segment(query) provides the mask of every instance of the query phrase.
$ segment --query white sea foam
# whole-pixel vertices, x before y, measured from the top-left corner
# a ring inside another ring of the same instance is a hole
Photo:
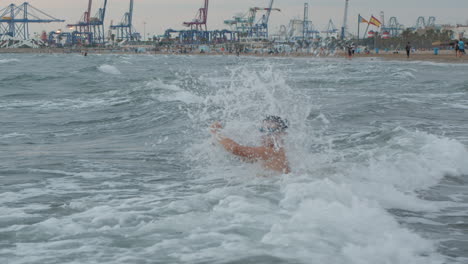
[[[21,62],[20,61],[19,59],[0,59],[0,64],[5,64],[17,62]]]
[[[160,80],[154,80],[147,83],[146,86],[155,89],[159,89],[159,91],[154,91],[152,95],[154,97],[160,101],[170,102],[171,101],[180,101],[189,104],[199,103],[204,102],[202,98],[192,92],[184,90],[175,83],[166,83]]]
[[[464,109],[468,109],[468,101],[466,105],[462,104],[447,104],[450,106],[454,108]]]
[[[342,127],[347,120],[337,122],[337,113],[342,105],[331,109],[320,96],[334,98],[350,96],[345,91],[358,88],[337,86],[351,77],[329,75],[331,86],[310,94],[315,87],[294,87],[297,79],[284,77],[289,73],[272,65],[270,60],[252,65],[233,66],[230,76],[213,70],[201,76],[192,76],[188,85],[184,76],[175,75],[174,80],[158,79],[126,87],[124,96],[118,91],[106,92],[104,98],[76,98],[69,101],[20,101],[28,107],[71,110],[75,108],[96,107],[126,100],[129,93],[141,92],[168,105],[178,102],[187,104],[176,109],[186,114],[183,124],[172,123],[148,140],[138,138],[136,145],[153,146],[155,153],[129,153],[98,156],[87,151],[66,161],[66,165],[54,165],[47,169],[48,157],[40,156],[37,163],[27,164],[18,172],[34,178],[31,183],[14,185],[15,189],[0,193],[1,210],[0,223],[13,222],[1,228],[1,232],[15,235],[15,246],[0,249],[0,255],[9,256],[10,263],[46,263],[51,262],[80,263],[86,260],[97,263],[144,263],[151,259],[164,263],[211,263],[250,262],[267,263],[394,264],[421,263],[438,264],[451,262],[440,255],[437,243],[406,224],[425,224],[438,229],[447,226],[437,218],[441,212],[448,217],[465,217],[467,212],[462,207],[465,196],[454,194],[449,202],[425,200],[420,191],[426,191],[447,176],[459,177],[468,174],[468,153],[466,147],[456,140],[387,123],[378,127],[368,119],[370,124]],[[261,120],[270,113],[289,119],[290,127],[285,141],[293,173],[268,177],[258,165],[242,163],[214,144],[207,128],[212,121],[221,120],[225,126],[223,133],[246,145],[258,145],[260,135],[258,128]],[[69,147],[69,141],[29,147],[33,151]],[[348,67],[341,65],[332,67],[324,66],[310,67],[311,75]],[[82,135],[77,144],[101,144],[87,135]],[[418,99],[437,97],[444,98],[443,94],[425,94]],[[402,210],[411,217],[398,216],[393,212]],[[121,131],[112,131],[109,137],[115,139]],[[149,171],[134,169],[139,165],[148,166]],[[462,208],[455,212],[443,212],[457,206]],[[164,165],[175,166],[169,174]],[[397,75],[399,81],[406,81],[408,77]],[[179,131],[187,138],[176,138]],[[179,128],[192,125],[186,132]],[[353,77],[359,80],[374,80],[369,78]],[[79,148],[68,152],[79,153]],[[125,132],[125,141],[131,137]],[[166,164],[164,158],[173,159]],[[119,145],[118,151],[126,150]],[[419,72],[409,71],[416,76]]]
[[[12,138],[23,137],[28,137],[28,135],[26,134],[20,133],[14,132],[16,133],[10,133],[2,135],[0,133],[0,139]]]
[[[408,63],[421,65],[425,66],[429,66],[446,67],[467,67],[468,65],[468,64],[464,63],[449,63],[441,62],[423,61],[409,61]]]
[[[155,88],[160,89],[168,90],[173,91],[180,91],[181,89],[180,87],[175,84],[169,84],[162,81],[158,79],[155,80],[151,81],[150,81],[146,83],[146,85],[147,87],[155,89]]]
[[[250,226],[258,231],[267,229],[260,242],[274,247],[277,257],[286,258],[293,256],[303,262],[311,261],[333,263],[442,263],[443,259],[437,252],[435,243],[424,238],[399,224],[387,209],[398,209],[416,211],[435,212],[454,204],[450,202],[433,202],[421,199],[416,192],[437,184],[444,176],[468,174],[468,152],[463,144],[458,141],[425,133],[397,128],[393,131],[379,132],[386,141],[364,144],[365,148],[353,145],[350,149],[334,149],[334,135],[329,136],[319,135],[334,121],[321,112],[313,119],[314,129],[304,123],[312,109],[313,99],[298,93],[286,83],[279,72],[268,66],[262,71],[241,69],[233,71],[233,78],[225,88],[210,93],[204,102],[216,107],[217,113],[202,111],[189,115],[200,123],[206,123],[214,118],[226,121],[225,133],[244,144],[255,144],[259,135],[255,133],[254,122],[267,114],[276,114],[290,119],[291,126],[288,138],[289,157],[295,173],[283,178],[280,184],[283,197],[277,209],[274,204],[234,197],[227,192],[215,211],[225,213],[214,217],[193,216],[190,221],[203,230],[202,222],[206,221],[212,225],[222,227],[222,222],[236,223],[240,226]],[[208,140],[205,144],[195,145],[188,155],[200,155],[199,159],[208,162],[206,173],[219,173],[219,167],[224,167],[223,176],[231,181],[246,180],[245,173],[256,174],[255,169],[230,159],[223,152],[211,146]],[[248,242],[223,236],[229,247],[220,246],[199,252],[189,252],[177,254],[180,259],[191,261],[205,260],[217,250],[228,256],[235,255],[235,247],[243,247]],[[164,249],[183,242],[179,239],[155,245],[155,249]],[[398,72],[396,77],[414,79],[413,72]],[[203,237],[194,235],[189,241],[194,243]],[[179,205],[184,211],[191,207],[187,205]],[[312,152],[317,146],[321,146],[318,152]],[[272,211],[282,212],[275,215]],[[171,222],[182,220],[175,218]]]
[[[412,79],[412,80],[416,79],[415,75],[412,72],[408,71],[398,71],[400,72],[393,73],[392,76],[396,78],[407,79]]]
[[[313,259],[319,262],[344,263],[366,263],[387,262],[391,259],[391,263],[440,263],[440,259],[435,252],[434,245],[408,230],[402,228],[392,216],[372,201],[360,198],[345,185],[334,183],[328,180],[320,180],[309,184],[304,189],[294,185],[287,185],[284,190],[285,198],[282,202],[282,206],[290,215],[285,220],[273,225],[270,232],[265,235],[262,242],[279,246],[279,253],[285,257],[289,255],[294,255],[305,261]],[[405,247],[401,248],[403,242]]]
[[[105,64],[98,67],[98,70],[104,73],[115,75],[119,75],[122,73],[114,66]]]
[[[129,99],[124,97],[111,97],[109,98],[80,98],[70,99],[62,98],[64,99],[46,100],[15,100],[1,104],[0,105],[0,109],[4,108],[8,109],[17,108],[34,108],[46,110],[51,110],[78,109],[94,107],[104,107],[110,105],[125,103],[129,101]]]

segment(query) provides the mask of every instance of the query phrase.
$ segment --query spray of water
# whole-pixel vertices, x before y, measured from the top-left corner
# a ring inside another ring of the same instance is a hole
[[[460,142],[398,127],[348,135],[336,134],[329,131],[329,125],[334,123],[306,91],[296,89],[286,81],[287,73],[269,64],[265,65],[260,63],[256,65],[243,65],[198,78],[199,87],[193,93],[198,98],[203,98],[202,102],[191,102],[185,110],[190,120],[193,143],[186,151],[186,156],[191,160],[192,172],[199,183],[212,183],[213,189],[203,198],[197,196],[195,203],[215,203],[212,211],[205,214],[192,215],[194,222],[203,223],[199,232],[213,232],[217,234],[215,240],[224,240],[221,245],[205,248],[200,252],[187,252],[178,257],[188,260],[204,260],[221,256],[234,258],[241,252],[245,256],[266,255],[286,259],[295,259],[301,262],[354,263],[442,263],[443,259],[436,251],[435,244],[401,225],[388,210],[392,209],[422,211],[436,211],[450,204],[442,202],[430,202],[419,198],[418,190],[433,186],[446,174],[457,175],[468,173],[467,159],[468,152]],[[293,173],[274,177],[260,177],[262,169],[234,158],[213,143],[207,129],[211,122],[219,120],[225,124],[223,133],[245,145],[259,145],[258,126],[263,117],[272,114],[288,118],[290,125],[286,142]],[[191,236],[191,243],[205,241],[206,237]],[[178,239],[176,243],[188,243]]]

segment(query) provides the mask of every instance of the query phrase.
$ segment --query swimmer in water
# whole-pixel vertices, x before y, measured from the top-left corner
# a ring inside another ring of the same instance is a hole
[[[235,142],[235,141],[220,134],[220,130],[224,127],[218,122],[216,122],[211,125],[211,132],[216,138],[219,143],[229,152],[237,156],[241,157],[248,162],[260,162],[264,168],[286,174],[290,173],[290,169],[289,164],[284,147],[283,137],[286,135],[286,129],[288,128],[287,121],[282,120],[279,116],[267,116],[263,121],[260,130],[263,133],[262,138],[262,146],[256,147],[243,146]]]

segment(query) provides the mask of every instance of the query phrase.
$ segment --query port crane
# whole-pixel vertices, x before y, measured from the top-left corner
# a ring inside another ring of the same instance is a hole
[[[204,0],[204,7],[200,8],[197,13],[195,18],[192,21],[188,22],[183,22],[183,26],[190,27],[191,30],[202,31],[207,31],[207,24],[208,14],[209,0]]]
[[[92,4],[93,0],[89,0],[87,9],[84,13],[80,21],[74,24],[68,24],[67,27],[74,30],[72,33],[73,38],[72,43],[77,44],[83,41],[83,40],[87,40],[90,45],[105,45],[105,37],[104,22],[108,0],[104,0],[103,7],[99,8],[97,14],[93,17],[91,17]]]
[[[116,30],[116,39],[119,40],[125,40],[129,41],[133,40],[137,40],[141,39],[141,37],[139,33],[137,33],[133,26],[133,20],[134,4],[134,0],[130,0],[130,2],[129,11],[125,13],[121,23],[120,23],[116,25],[112,25],[109,27],[113,30]]]
[[[26,40],[30,38],[29,28],[29,24],[34,23],[44,23],[61,22],[65,22],[65,20],[58,19],[52,16],[47,14],[31,5],[27,2],[25,2],[18,6],[14,4],[10,4],[9,6],[0,10],[0,38],[11,37],[20,40]]]

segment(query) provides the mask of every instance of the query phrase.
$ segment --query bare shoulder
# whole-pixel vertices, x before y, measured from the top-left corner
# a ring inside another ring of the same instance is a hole
[[[262,159],[266,159],[272,155],[273,153],[271,148],[261,146],[259,147],[252,147],[252,152],[253,150],[256,154],[256,156]]]
[[[274,158],[283,157],[286,155],[286,152],[284,148],[278,148],[264,147],[260,147],[262,152],[265,154],[265,158],[268,159]]]

